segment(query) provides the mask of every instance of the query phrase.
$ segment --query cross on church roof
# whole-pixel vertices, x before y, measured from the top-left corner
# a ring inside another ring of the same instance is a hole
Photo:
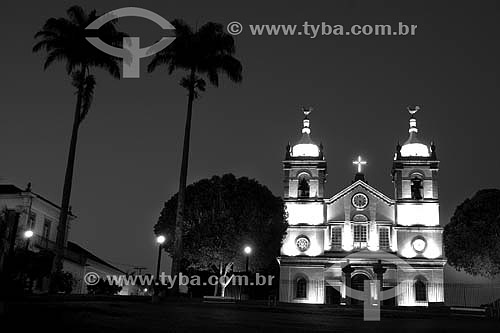
[[[353,160],[353,164],[357,165],[357,171],[358,173],[362,173],[362,166],[367,164],[367,162],[362,160],[361,156],[358,156],[358,159],[354,161]]]

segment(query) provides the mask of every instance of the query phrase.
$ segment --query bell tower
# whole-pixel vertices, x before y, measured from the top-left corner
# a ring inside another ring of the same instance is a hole
[[[434,144],[429,147],[418,139],[417,135],[418,131],[415,113],[421,108],[417,107],[407,107],[410,114],[409,138],[402,146],[398,144],[397,146],[392,169],[392,174],[395,191],[396,209],[396,222],[400,225],[421,225],[434,226],[439,225],[439,208],[438,185],[437,178],[439,167],[439,162],[436,155],[436,148]]]
[[[324,197],[324,190],[326,179],[326,162],[324,157],[322,144],[318,145],[312,141],[309,116],[313,108],[302,108],[303,117],[302,135],[299,141],[292,146],[288,143],[283,161],[284,179],[284,199],[288,216],[288,224],[287,235],[282,245],[281,254],[288,256],[295,256],[299,255],[312,256],[320,255],[324,252],[325,232]]]
[[[285,158],[283,162],[284,178],[284,198],[294,200],[318,200],[323,199],[327,172],[326,163],[323,152],[323,144],[317,145],[310,139],[310,124],[309,115],[312,111],[311,107],[301,109],[304,115],[302,133],[301,139],[293,146],[287,144]]]
[[[439,212],[438,177],[439,165],[436,154],[436,148],[434,144],[428,146],[417,138],[418,129],[415,114],[420,108],[416,106],[407,108],[410,114],[409,139],[402,145],[397,145],[392,168],[392,176],[395,193],[395,216],[397,233],[398,253],[406,258],[421,258],[434,259],[442,257],[442,229],[440,225]]]

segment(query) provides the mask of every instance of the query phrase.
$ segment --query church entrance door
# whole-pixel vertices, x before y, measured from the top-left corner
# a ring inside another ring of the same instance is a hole
[[[326,296],[325,303],[328,304],[334,304],[339,305],[341,301],[341,295],[339,291],[335,288],[333,287],[328,285],[325,289],[325,298]]]
[[[364,291],[364,281],[369,280],[370,280],[369,277],[364,274],[359,273],[354,275],[353,276],[351,280],[351,288],[355,290],[362,291]],[[354,305],[359,305],[363,304],[363,300],[353,299],[355,298],[351,299],[351,304]]]

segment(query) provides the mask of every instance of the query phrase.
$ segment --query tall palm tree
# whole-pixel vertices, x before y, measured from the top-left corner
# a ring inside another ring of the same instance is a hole
[[[235,46],[233,37],[225,32],[221,24],[211,22],[207,23],[195,31],[182,20],[174,20],[172,23],[176,30],[176,38],[172,44],[155,55],[148,67],[148,72],[152,72],[160,66],[165,66],[170,75],[176,70],[185,71],[187,75],[181,79],[180,85],[188,91],[188,101],[183,146],[182,161],[181,165],[174,237],[174,246],[172,268],[172,276],[179,274],[182,255],[183,215],[184,211],[190,137],[193,102],[199,95],[199,91],[205,91],[206,82],[203,77],[206,77],[211,84],[217,87],[219,82],[219,74],[225,74],[232,82],[240,82],[242,78],[242,65],[234,56]],[[173,292],[178,292],[178,284],[175,284]]]
[[[90,109],[96,83],[95,77],[91,74],[91,70],[95,68],[103,69],[115,78],[120,78],[120,72],[119,59],[108,55],[97,49],[85,39],[87,35],[85,29],[88,25],[99,17],[94,9],[88,13],[78,6],[72,6],[67,11],[67,17],[51,18],[47,20],[40,31],[33,36],[38,40],[33,48],[33,52],[45,52],[46,56],[44,64],[44,70],[56,62],[65,62],[66,71],[72,80],[72,84],[76,91],[76,103],[67,163],[65,175],[56,242],[56,252],[53,271],[62,271],[62,262],[67,229],[72,182],[79,127]],[[112,21],[100,28],[97,35],[108,44],[120,47],[123,39],[126,35],[118,31],[115,26],[116,22]]]

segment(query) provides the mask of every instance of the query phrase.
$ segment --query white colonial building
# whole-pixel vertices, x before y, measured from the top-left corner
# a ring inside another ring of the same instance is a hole
[[[350,290],[363,290],[365,280],[380,281],[383,291],[376,290],[372,296],[384,299],[384,303],[402,306],[423,306],[443,302],[443,270],[442,229],[439,219],[438,172],[439,165],[434,144],[429,146],[418,140],[415,114],[419,107],[411,109],[409,137],[405,144],[397,146],[392,165],[392,181],[394,185],[394,198],[385,195],[367,183],[362,172],[362,165],[366,163],[360,158],[354,162],[359,167],[352,184],[330,198],[325,198],[325,186],[327,175],[327,166],[322,145],[315,144],[310,137],[309,109],[304,109],[302,137],[294,146],[288,145],[283,163],[284,175],[284,197],[288,214],[289,227],[281,249],[280,264],[280,302],[346,304],[357,302]]]
[[[32,191],[30,183],[25,190],[0,178],[0,213],[4,214],[8,213],[11,218],[0,220],[0,272],[3,271],[6,258],[18,249],[25,249],[37,253],[41,251],[55,253],[56,245],[57,230],[61,207],[39,194]],[[67,240],[71,228],[77,217],[70,212],[66,233],[65,246],[63,262],[63,271],[72,273],[74,280],[72,293],[83,294],[88,292],[84,280],[85,273],[94,272],[103,277],[107,275],[126,275],[124,272],[75,243]],[[45,277],[34,281],[32,291],[36,293],[44,293],[49,291],[49,278]],[[127,295],[133,292],[133,288],[122,284],[121,295]],[[27,231],[31,232],[29,238],[25,237]]]

